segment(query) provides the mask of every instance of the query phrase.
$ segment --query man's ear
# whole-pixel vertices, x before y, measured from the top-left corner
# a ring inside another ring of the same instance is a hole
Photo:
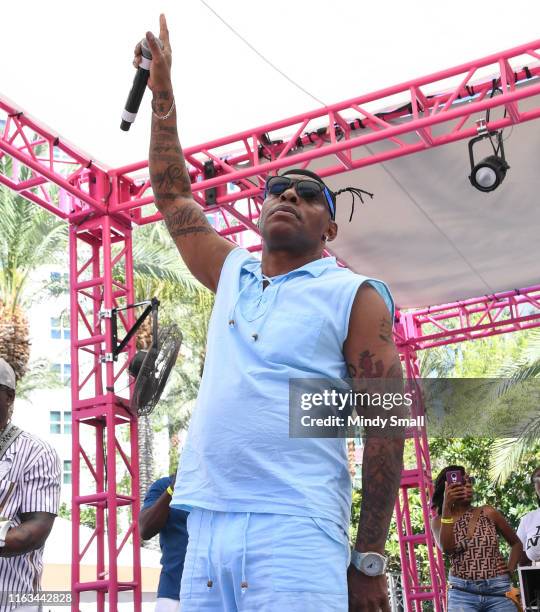
[[[332,241],[337,237],[338,231],[338,226],[336,222],[332,220],[330,220],[328,228],[325,233],[328,242]]]

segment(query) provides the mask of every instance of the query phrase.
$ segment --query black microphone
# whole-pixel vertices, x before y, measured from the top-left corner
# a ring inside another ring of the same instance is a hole
[[[152,56],[145,37],[141,42],[142,57],[133,81],[133,84],[127,99],[124,110],[122,114],[121,130],[128,131],[131,125],[135,120],[138,111],[145,91],[150,73],[150,68]],[[161,47],[163,48],[161,41],[156,38]]]

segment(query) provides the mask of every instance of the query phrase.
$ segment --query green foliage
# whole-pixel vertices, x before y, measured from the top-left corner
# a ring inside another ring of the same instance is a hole
[[[67,249],[68,228],[66,223],[42,208],[17,195],[8,188],[0,186],[0,208],[2,212],[2,221],[0,225],[0,300],[14,309],[18,306],[26,306],[30,297],[25,293],[30,273],[44,263],[53,263],[63,256]],[[0,159],[0,173],[9,175],[8,162]],[[22,167],[21,172],[21,180],[30,178],[30,171]]]
[[[96,525],[96,509],[91,506],[81,508],[80,519],[80,524],[90,528],[95,529]],[[59,509],[58,516],[67,520],[71,521],[71,510],[65,502],[61,502]]]

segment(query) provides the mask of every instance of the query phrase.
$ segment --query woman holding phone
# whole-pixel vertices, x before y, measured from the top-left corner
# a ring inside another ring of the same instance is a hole
[[[439,547],[449,559],[451,568],[448,583],[448,612],[515,612],[517,606],[506,595],[512,588],[510,577],[517,567],[522,551],[522,544],[515,532],[500,512],[488,505],[473,507],[472,502],[474,478],[468,475],[462,466],[448,466],[442,470],[435,481],[431,508],[437,512],[431,523],[432,531]],[[512,547],[508,563],[502,556],[499,546],[499,535]]]

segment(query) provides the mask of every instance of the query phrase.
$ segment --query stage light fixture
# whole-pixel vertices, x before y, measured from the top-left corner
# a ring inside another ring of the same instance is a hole
[[[468,145],[471,171],[469,178],[472,185],[477,189],[483,192],[489,192],[494,190],[503,182],[507,171],[510,167],[506,161],[504,151],[502,132],[500,131],[489,132],[485,131],[469,141]],[[479,162],[475,164],[473,149],[475,144],[484,139],[488,139],[493,149],[493,154],[484,158]],[[496,138],[496,144],[493,143]]]

